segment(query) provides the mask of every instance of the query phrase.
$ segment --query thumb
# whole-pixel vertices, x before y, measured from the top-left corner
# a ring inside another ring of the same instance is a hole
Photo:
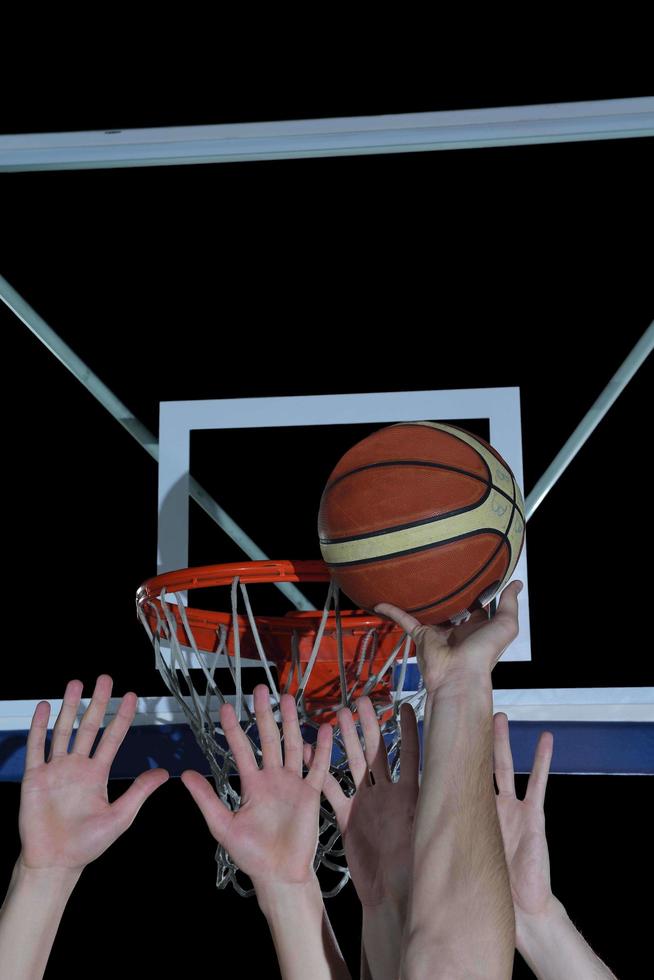
[[[218,843],[226,847],[226,841],[232,822],[234,814],[219,798],[207,780],[199,772],[188,770],[181,775],[181,780],[193,798],[204,817],[208,827],[212,835]]]
[[[165,769],[157,768],[141,773],[126,792],[110,806],[121,834],[130,827],[139,811],[147,799],[162,785],[169,780],[169,774]]]
[[[493,656],[493,666],[511,643],[518,636],[519,628],[518,594],[522,589],[522,582],[514,581],[507,586],[502,592],[495,616],[481,627],[464,642],[472,642],[475,647],[482,649],[488,654]]]

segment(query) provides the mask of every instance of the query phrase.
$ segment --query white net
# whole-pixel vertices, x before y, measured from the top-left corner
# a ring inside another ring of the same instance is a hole
[[[401,703],[409,701],[418,715],[425,695],[420,683],[416,691],[404,692],[412,639],[401,633],[380,665],[378,631],[373,625],[357,641],[356,656],[348,663],[344,655],[344,615],[341,611],[337,586],[331,582],[320,621],[312,626],[315,636],[309,659],[303,671],[299,648],[303,631],[297,626],[290,635],[291,664],[280,692],[273,673],[274,662],[267,656],[262,636],[252,609],[246,585],[235,576],[231,585],[231,622],[221,623],[215,628],[216,646],[210,653],[196,641],[182,594],[163,590],[155,599],[140,591],[137,605],[138,615],[155,649],[156,665],[167,686],[180,705],[197,742],[207,759],[216,791],[222,802],[235,812],[241,804],[238,770],[219,722],[219,708],[227,699],[217,683],[216,673],[219,667],[228,667],[236,693],[231,697],[240,723],[261,766],[262,760],[257,728],[248,697],[244,692],[243,674],[253,662],[241,656],[241,631],[245,620],[271,693],[273,711],[281,730],[280,694],[294,692],[303,738],[312,743],[325,713],[351,706],[356,697],[371,694],[378,717],[387,716],[381,728],[394,781],[399,777],[400,735],[399,715]],[[327,869],[320,877],[324,897],[336,896],[350,878],[334,813],[324,799],[321,806],[318,844],[314,860],[314,870]],[[329,615],[333,612],[337,650],[338,682],[336,697],[327,704],[306,697],[309,682],[320,654]],[[239,895],[247,897],[255,894],[250,882],[220,844],[216,853],[218,889],[232,885]],[[334,725],[331,770],[347,795],[355,793],[339,726]],[[245,614],[239,614],[239,593]],[[228,656],[228,640],[231,634],[232,648]],[[324,878],[335,879],[335,884],[325,883]],[[181,626],[186,642],[179,639]]]

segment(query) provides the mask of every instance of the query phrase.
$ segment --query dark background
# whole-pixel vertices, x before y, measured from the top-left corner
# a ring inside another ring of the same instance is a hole
[[[562,145],[251,164],[5,175],[2,180],[2,273],[119,398],[156,434],[162,400],[516,385],[521,387],[525,489],[528,493],[652,320],[651,260],[644,243],[651,227],[652,140],[621,140]],[[156,566],[156,465],[19,321],[2,306],[7,595],[3,698],[60,697],[67,679],[80,676],[87,692],[101,671],[113,674],[116,692],[164,693],[133,611],[134,590]],[[638,506],[650,499],[646,473],[652,367],[645,364],[528,524],[533,664],[500,664],[494,674],[495,687],[635,686],[652,682],[646,639],[651,531]],[[114,976],[117,962],[96,955],[109,941],[130,952],[123,973],[171,975],[171,957],[183,954],[190,969],[253,970],[257,959],[275,976],[274,950],[256,903],[214,889],[214,842],[182,785],[174,779],[149,800],[129,832],[86,871],[67,909],[46,976],[92,960],[95,977]],[[592,946],[620,977],[640,976],[645,952],[645,913],[636,891],[647,870],[652,783],[645,778],[552,776],[548,787],[547,814],[554,890]],[[89,108],[80,100],[39,100],[2,109],[1,132],[103,129],[435,110],[635,96],[646,92],[603,87],[483,90],[457,97],[426,88],[408,95],[384,86],[364,91],[276,98],[167,99],[107,92]],[[193,462],[220,502],[271,557],[316,558],[316,492],[351,438],[332,428],[320,438],[290,431],[277,443],[254,431],[238,442],[229,433],[218,449],[194,436]],[[356,969],[361,912],[350,886],[327,906],[349,962]],[[236,547],[197,512],[191,516],[197,560],[231,561]],[[7,881],[19,847],[15,823],[20,787],[5,783],[3,873]],[[112,799],[127,785],[110,783]],[[518,962],[515,977],[532,975]]]

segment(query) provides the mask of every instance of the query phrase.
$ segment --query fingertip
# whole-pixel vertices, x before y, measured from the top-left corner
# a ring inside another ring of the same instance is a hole
[[[366,708],[369,706],[373,707],[371,698],[367,695],[362,695],[356,699],[357,709],[362,705]]]
[[[297,706],[296,701],[294,696],[289,693],[283,693],[280,697],[279,704],[281,709],[286,709],[286,711],[292,711],[297,713]]]
[[[319,750],[324,754],[327,765],[329,765],[329,758],[331,754],[331,750],[333,737],[333,730],[330,724],[325,723],[321,725],[318,731],[314,755],[314,762]]]
[[[191,789],[189,784],[192,784],[196,777],[202,778],[198,772],[194,770],[186,770],[181,773],[180,780],[187,789]]]
[[[233,719],[236,717],[235,707],[230,702],[226,702],[220,706],[219,713],[219,720],[222,726],[224,715],[226,720]]]
[[[170,773],[164,768],[159,767],[150,771],[157,777],[158,787],[164,785],[170,778]]]

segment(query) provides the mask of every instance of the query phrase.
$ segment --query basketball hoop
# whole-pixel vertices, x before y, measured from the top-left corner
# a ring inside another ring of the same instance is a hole
[[[362,611],[341,610],[339,591],[322,561],[256,561],[185,569],[162,574],[145,582],[137,592],[137,613],[154,647],[157,667],[167,686],[181,706],[198,743],[207,758],[218,795],[233,811],[240,807],[240,795],[234,783],[239,773],[218,721],[218,708],[232,698],[237,715],[257,757],[261,758],[256,723],[243,688],[242,670],[256,662],[265,672],[280,728],[279,699],[284,692],[294,696],[305,740],[313,741],[320,724],[326,721],[334,725],[334,748],[330,770],[349,793],[355,792],[336,718],[337,710],[364,695],[369,696],[380,719],[394,779],[399,775],[400,704],[409,700],[417,710],[425,694],[420,690],[402,695],[412,641],[393,622]],[[284,616],[254,615],[248,591],[250,585],[282,582],[326,583],[328,589],[323,611],[291,612]],[[349,878],[336,820],[331,810],[322,805],[319,838],[314,867],[323,866],[341,875],[336,887],[323,893],[327,897],[337,894]],[[229,587],[231,612],[205,611],[187,605],[184,593],[197,588]],[[252,896],[254,889],[243,887],[237,877],[239,870],[221,845],[217,848],[217,887],[224,888],[231,882],[239,895]],[[219,667],[229,668],[236,694],[230,697],[220,691],[215,675]],[[190,671],[200,678],[200,691]],[[278,681],[273,677],[271,666],[276,668]],[[243,611],[239,613],[239,593]]]

